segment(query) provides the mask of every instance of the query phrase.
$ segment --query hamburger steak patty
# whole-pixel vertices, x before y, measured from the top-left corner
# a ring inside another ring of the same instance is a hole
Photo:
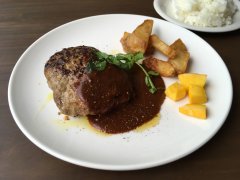
[[[53,91],[54,100],[61,112],[61,113],[72,116],[85,115],[93,115],[106,113],[117,106],[130,100],[133,92],[131,82],[129,81],[128,74],[124,70],[120,69],[113,65],[108,64],[105,70],[99,71],[88,72],[86,68],[89,61],[97,61],[98,59],[96,53],[98,50],[92,47],[84,46],[74,47],[66,48],[52,55],[45,65],[44,73],[49,86]]]

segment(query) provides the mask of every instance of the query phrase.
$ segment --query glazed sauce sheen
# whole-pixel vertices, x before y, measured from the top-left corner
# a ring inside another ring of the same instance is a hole
[[[165,98],[164,92],[165,88],[164,82],[160,76],[152,77],[153,82],[158,90],[156,93],[152,94],[149,91],[145,83],[144,78],[145,80],[145,75],[140,68],[135,64],[129,73],[129,77],[132,82],[134,92],[134,96],[131,100],[124,104],[122,104],[111,111],[107,113],[99,115],[91,115],[87,116],[89,121],[92,126],[104,132],[112,134],[126,132],[134,129],[149,121],[155,117],[159,112],[162,104]]]
[[[114,65],[109,64],[103,71],[94,71],[90,73],[84,74],[81,80],[80,85],[78,88],[77,93],[79,97],[87,106],[92,114],[103,114],[123,103],[128,102],[131,97],[133,91],[132,86],[127,73],[123,70],[119,68]]]

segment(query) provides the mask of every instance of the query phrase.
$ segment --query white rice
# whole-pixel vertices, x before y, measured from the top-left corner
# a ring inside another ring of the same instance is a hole
[[[232,24],[233,20],[233,16],[237,10],[237,6],[234,4],[233,0],[172,0],[173,12],[172,12],[175,18],[181,21],[190,25],[196,26],[211,27],[219,27]]]

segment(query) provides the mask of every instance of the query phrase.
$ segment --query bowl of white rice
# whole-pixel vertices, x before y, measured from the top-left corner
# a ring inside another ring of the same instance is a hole
[[[239,11],[240,5],[240,1],[236,0],[154,0],[154,7],[161,17],[171,22],[189,29],[200,31],[211,32],[223,32],[235,30],[240,28],[240,15]]]

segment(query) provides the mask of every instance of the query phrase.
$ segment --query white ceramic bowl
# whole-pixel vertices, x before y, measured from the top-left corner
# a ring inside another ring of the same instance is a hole
[[[218,33],[232,31],[239,29],[240,29],[240,1],[236,0],[234,0],[234,1],[238,8],[239,9],[233,18],[233,23],[230,25],[225,26],[221,27],[205,27],[193,26],[182,22],[174,18],[174,17],[169,9],[169,7],[171,3],[172,0],[154,0],[153,4],[154,8],[159,15],[166,20],[175,24],[191,30],[199,31],[204,32],[214,33]]]

